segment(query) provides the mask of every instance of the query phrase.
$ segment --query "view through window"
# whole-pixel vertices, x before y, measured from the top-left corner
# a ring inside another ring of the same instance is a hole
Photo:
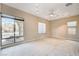
[[[2,18],[2,45],[10,44],[13,43],[17,42],[22,41],[24,40],[23,31],[23,21],[18,19],[17,21],[15,18],[3,17]]]
[[[68,30],[68,34],[73,35],[77,34],[76,33],[77,22],[75,21],[69,21],[71,22],[67,22]]]
[[[38,33],[46,33],[46,24],[44,23],[39,22],[38,25]]]

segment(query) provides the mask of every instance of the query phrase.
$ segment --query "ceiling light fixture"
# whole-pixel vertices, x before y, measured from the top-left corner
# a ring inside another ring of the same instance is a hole
[[[55,15],[51,14],[50,14],[51,17]]]
[[[51,12],[49,14],[51,17],[55,15],[54,10],[53,9],[48,11]]]

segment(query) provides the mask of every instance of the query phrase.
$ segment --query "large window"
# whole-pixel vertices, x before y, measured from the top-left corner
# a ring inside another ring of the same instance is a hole
[[[71,35],[75,35],[76,33],[77,22],[75,21],[71,21],[67,23],[68,29],[68,34]]]
[[[38,25],[38,33],[46,33],[46,24],[44,23],[39,22]]]

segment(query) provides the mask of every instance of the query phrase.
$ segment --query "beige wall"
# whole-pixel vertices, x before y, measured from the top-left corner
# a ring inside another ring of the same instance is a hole
[[[24,37],[26,41],[39,40],[37,39],[45,38],[50,36],[50,25],[49,24],[50,22],[44,19],[34,16],[23,11],[21,11],[17,9],[7,6],[3,4],[2,7],[2,12],[6,14],[20,17],[24,18]],[[37,25],[38,27],[38,22],[42,22],[46,23],[47,27],[46,32],[45,34],[38,34],[37,29],[38,31],[37,27],[38,29]]]
[[[64,40],[64,38],[67,39],[78,41],[79,41],[79,16],[75,16],[61,19],[50,21],[48,21],[44,19],[34,16],[23,11],[21,11],[17,9],[4,5],[2,5],[2,11],[3,13],[15,16],[23,17],[24,19],[24,37],[26,41],[38,40],[39,39],[49,37],[63,38]],[[67,32],[67,22],[70,21],[74,21],[72,20],[77,21],[77,28],[76,35],[68,35]],[[37,28],[38,25],[38,22],[42,22],[46,23],[47,28],[46,26],[47,29],[45,34],[38,34],[37,31],[38,26]]]
[[[1,47],[1,13],[0,15],[0,49]],[[0,5],[0,12],[1,10],[1,3]]]
[[[1,3],[0,5],[0,12],[1,10]]]
[[[73,16],[71,17],[65,18],[52,21],[51,20],[51,24],[52,32],[51,30],[52,36],[51,34],[52,37],[61,38],[68,39],[76,41],[79,41],[79,16]],[[69,21],[77,21],[77,27],[76,30],[77,28],[76,33],[75,35],[69,35],[67,31],[68,30],[67,25],[68,20]]]

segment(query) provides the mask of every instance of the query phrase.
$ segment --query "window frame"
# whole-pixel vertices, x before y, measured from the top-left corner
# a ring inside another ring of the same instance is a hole
[[[39,34],[43,34],[46,33],[46,23],[42,22],[38,22],[38,32]]]
[[[76,30],[77,26],[77,21],[68,21],[67,24],[67,31],[68,35],[76,35],[76,34],[77,28]],[[75,25],[70,25],[69,27],[68,23],[70,22],[71,23],[75,22]],[[75,32],[70,32],[70,29],[73,31]]]

